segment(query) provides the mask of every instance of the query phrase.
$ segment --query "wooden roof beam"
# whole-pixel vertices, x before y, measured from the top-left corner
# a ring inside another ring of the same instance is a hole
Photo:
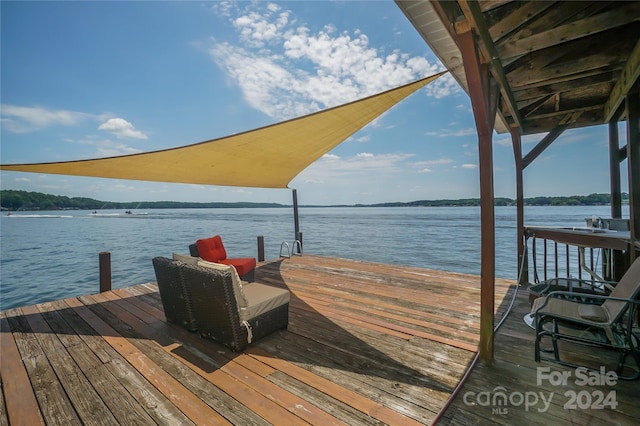
[[[498,48],[499,55],[502,59],[518,56],[584,37],[593,34],[613,29],[631,23],[640,19],[640,3],[636,2],[630,2],[624,6],[611,11],[602,13],[550,29],[534,35],[505,43]]]
[[[532,110],[527,117],[527,121],[531,121],[545,119],[553,118],[557,119],[558,116],[565,116],[565,119],[561,121],[561,125],[566,121],[566,117],[571,114],[575,114],[575,115],[570,122],[576,121],[582,113],[587,113],[591,111],[597,111],[603,108],[599,105],[594,105],[585,107],[575,108],[570,110],[566,109],[561,111],[545,113],[534,115]]]
[[[609,98],[605,105],[604,113],[605,117],[605,122],[611,121],[618,109],[633,86],[640,76],[640,40],[639,40],[631,53],[622,73],[616,84],[612,90]]]
[[[460,0],[459,4],[467,20],[481,40],[478,44],[479,50],[486,62],[491,64],[491,73],[498,84],[500,91],[510,115],[517,126],[522,128],[522,119],[519,112],[515,98],[511,90],[499,57],[488,29],[484,22],[483,15],[479,5],[477,1],[464,0]]]
[[[546,2],[541,4],[536,2],[528,2],[523,6],[514,11],[504,18],[499,21],[489,28],[489,32],[494,43],[494,44],[498,44],[499,40],[516,31],[518,31],[528,23],[533,20],[539,15],[555,4],[551,2]],[[481,11],[485,12],[484,7]]]
[[[512,1],[513,0],[487,0],[482,2],[481,6],[482,12],[486,12],[493,9],[501,6]]]
[[[581,3],[564,1],[548,2],[551,7],[545,10],[544,16],[532,21],[526,26],[515,32],[510,33],[508,37],[496,44],[499,50],[502,44],[511,43],[521,39],[529,37],[534,34],[538,34],[547,30],[552,26],[557,26],[600,13],[601,9],[610,6],[607,2],[593,3]],[[513,59],[502,58],[505,67],[507,66],[506,62]],[[541,2],[530,2],[542,8]],[[583,4],[583,8],[579,7]]]

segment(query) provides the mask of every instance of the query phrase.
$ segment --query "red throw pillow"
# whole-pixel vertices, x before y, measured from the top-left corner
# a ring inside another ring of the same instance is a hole
[[[198,251],[199,257],[207,261],[214,262],[218,262],[222,260],[226,259],[227,255],[221,237],[219,235],[209,238],[196,240],[196,244]]]

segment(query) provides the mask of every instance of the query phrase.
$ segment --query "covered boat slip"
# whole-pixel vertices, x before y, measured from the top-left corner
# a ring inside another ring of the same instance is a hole
[[[469,366],[477,349],[479,330],[479,276],[305,255],[259,263],[255,280],[291,290],[289,330],[277,332],[249,346],[243,353],[233,353],[221,345],[166,323],[156,284],[152,283],[10,310],[2,312],[1,372],[2,376],[2,424],[37,423],[52,424],[227,424],[429,424],[441,410]],[[496,302],[498,318],[502,315],[514,289],[512,281],[497,280]]]

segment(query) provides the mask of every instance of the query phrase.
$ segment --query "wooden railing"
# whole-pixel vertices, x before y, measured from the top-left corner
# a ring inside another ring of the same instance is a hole
[[[538,282],[558,277],[615,281],[625,272],[625,257],[630,247],[629,240],[629,233],[587,228],[560,228],[538,227],[525,227],[525,235],[528,245],[528,258],[527,262],[529,282]]]

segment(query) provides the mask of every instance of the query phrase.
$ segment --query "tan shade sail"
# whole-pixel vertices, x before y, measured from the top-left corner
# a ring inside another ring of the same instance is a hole
[[[440,73],[400,87],[350,103],[280,123],[234,135],[186,146],[152,152],[105,158],[49,163],[0,165],[1,170],[151,181],[229,186],[273,188],[285,188],[295,176],[316,160],[403,99],[444,73]]]

